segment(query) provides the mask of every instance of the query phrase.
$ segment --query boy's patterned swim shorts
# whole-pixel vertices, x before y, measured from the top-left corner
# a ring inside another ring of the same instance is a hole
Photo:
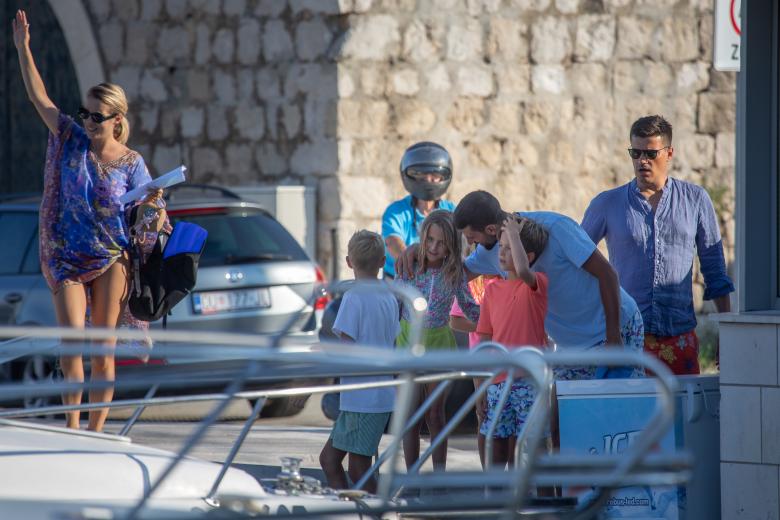
[[[479,433],[487,436],[492,423],[497,420],[497,424],[493,434],[494,438],[507,438],[518,435],[527,418],[536,395],[533,385],[524,381],[517,381],[513,383],[506,404],[498,414],[498,406],[501,394],[507,383],[503,382],[489,386],[487,392],[487,419],[481,423]]]

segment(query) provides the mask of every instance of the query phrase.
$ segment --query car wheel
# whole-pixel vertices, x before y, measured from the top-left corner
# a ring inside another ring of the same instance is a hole
[[[41,356],[32,356],[21,361],[20,374],[20,379],[23,384],[28,385],[34,385],[49,384],[62,379],[59,369],[56,365],[55,360]],[[25,395],[21,403],[24,408],[39,408],[49,406],[55,404],[59,404],[59,397],[52,395]]]
[[[306,395],[304,396],[298,396],[274,398],[267,401],[260,413],[260,418],[288,417],[296,415],[301,412],[310,396]],[[250,404],[254,407],[256,400],[250,400]]]

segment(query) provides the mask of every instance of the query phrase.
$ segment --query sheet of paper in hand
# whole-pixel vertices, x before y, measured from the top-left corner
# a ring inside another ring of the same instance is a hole
[[[164,189],[185,181],[185,173],[187,168],[182,165],[163,175],[120,196],[119,200],[123,205],[143,197],[148,193],[150,189]]]

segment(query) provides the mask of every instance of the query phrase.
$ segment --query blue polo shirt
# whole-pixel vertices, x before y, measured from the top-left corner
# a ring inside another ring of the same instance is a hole
[[[412,203],[412,196],[408,195],[404,198],[391,203],[384,212],[382,220],[382,235],[385,240],[391,236],[398,236],[406,247],[419,242],[419,229],[425,217]],[[386,261],[383,272],[394,277],[395,273],[394,266],[395,261],[391,256],[386,246]],[[453,212],[456,204],[447,200],[439,200],[438,209]]]

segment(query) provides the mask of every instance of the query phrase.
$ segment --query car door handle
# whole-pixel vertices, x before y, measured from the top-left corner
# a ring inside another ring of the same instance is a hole
[[[23,298],[23,296],[19,293],[10,293],[6,295],[5,295],[4,299],[6,303],[11,304],[15,304],[20,302]]]

